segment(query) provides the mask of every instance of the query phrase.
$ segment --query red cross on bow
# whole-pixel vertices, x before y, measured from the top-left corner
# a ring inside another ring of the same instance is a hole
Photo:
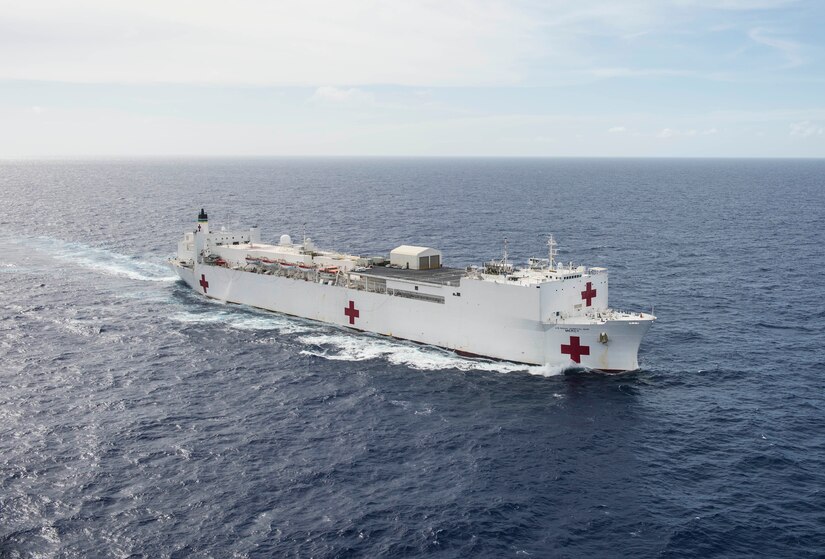
[[[561,353],[569,355],[572,361],[577,363],[581,363],[581,355],[590,355],[590,350],[589,346],[580,346],[580,336],[570,336],[570,344],[561,344]]]
[[[355,324],[355,319],[360,316],[360,311],[355,308],[354,301],[349,301],[349,306],[344,308],[344,314],[349,317],[349,321],[350,325]]]
[[[584,300],[586,300],[586,306],[591,306],[592,302],[592,298],[595,298],[597,294],[597,290],[592,287],[592,282],[587,282],[586,286],[586,290],[581,292],[582,298]]]
[[[209,287],[209,283],[207,282],[204,274],[202,274],[199,283],[200,284],[202,288],[204,293],[207,293],[207,288]]]

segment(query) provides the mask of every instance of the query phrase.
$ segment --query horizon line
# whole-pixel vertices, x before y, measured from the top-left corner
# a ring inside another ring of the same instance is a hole
[[[792,160],[824,160],[825,156],[764,156],[752,155],[730,156],[672,155],[649,155],[645,156],[633,155],[481,155],[477,154],[465,155],[448,154],[436,155],[388,154],[271,154],[245,155],[195,154],[124,154],[122,155],[42,155],[0,156],[0,162],[46,160],[44,161],[121,160],[140,160],[209,159],[387,159],[587,159],[666,160]]]

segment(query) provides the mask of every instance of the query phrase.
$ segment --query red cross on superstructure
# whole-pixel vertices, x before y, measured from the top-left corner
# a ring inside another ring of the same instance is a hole
[[[586,286],[586,290],[581,292],[582,298],[584,300],[586,300],[586,306],[591,306],[593,297],[594,299],[597,294],[597,290],[592,287],[592,282],[587,282]]]
[[[344,308],[344,314],[349,317],[349,322],[351,325],[355,324],[355,319],[360,316],[360,311],[355,308],[354,301],[349,300],[349,306]]]
[[[199,283],[200,284],[202,288],[204,293],[207,293],[207,288],[209,287],[209,283],[207,282],[204,274],[202,274]]]
[[[570,344],[561,344],[561,353],[569,355],[572,361],[577,363],[581,363],[581,355],[590,355],[590,350],[589,346],[580,346],[580,336],[570,336]]]

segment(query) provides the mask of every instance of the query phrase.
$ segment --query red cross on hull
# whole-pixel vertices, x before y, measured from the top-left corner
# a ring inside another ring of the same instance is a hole
[[[592,299],[596,297],[598,291],[592,287],[592,282],[587,282],[586,286],[586,290],[581,292],[582,299],[586,301],[586,306],[590,307],[592,304]]]
[[[202,288],[204,293],[207,293],[207,288],[208,290],[209,285],[208,281],[206,279],[204,274],[202,274],[199,283]]]
[[[344,307],[344,313],[349,319],[349,324],[354,325],[355,323],[355,319],[360,316],[360,311],[357,309],[355,307],[354,301],[350,300],[348,307]]]
[[[580,336],[570,336],[570,344],[561,344],[561,353],[564,354],[569,355],[571,360],[577,363],[581,363],[581,355],[590,355],[590,347],[580,345]]]

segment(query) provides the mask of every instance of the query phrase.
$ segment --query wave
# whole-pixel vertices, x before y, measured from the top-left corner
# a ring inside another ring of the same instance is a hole
[[[183,311],[168,316],[173,321],[189,325],[200,324],[249,331],[275,331],[280,334],[295,335],[291,340],[310,348],[299,351],[303,355],[308,355],[334,361],[362,361],[379,360],[420,370],[451,370],[507,373],[522,372],[538,376],[552,377],[577,368],[564,365],[552,365],[536,366],[477,358],[462,357],[446,349],[366,334],[351,334],[339,330],[334,326],[247,307],[231,305],[228,309],[225,303],[212,299],[200,299],[204,303],[208,303],[221,308],[201,311]]]
[[[55,315],[52,310],[40,305],[27,308],[16,304],[12,304],[7,308],[16,315],[22,316],[30,320],[53,325],[58,328],[73,334],[89,337],[96,336],[104,332],[104,327],[102,322],[97,319],[78,319]]]
[[[761,321],[754,324],[758,327],[769,329],[788,330],[807,331],[811,331],[804,326],[798,325],[785,325],[765,322],[761,322]]]
[[[172,282],[178,279],[177,275],[172,275],[167,267],[161,264],[99,248],[92,247],[81,243],[71,242],[49,237],[38,237],[31,239],[20,239],[21,243],[47,254],[55,259],[108,275],[142,281],[163,282]]]
[[[507,373],[520,372],[545,377],[559,376],[569,370],[581,370],[578,366],[560,365],[531,365],[477,358],[466,358],[446,349],[369,334],[353,334],[340,330],[336,326],[240,305],[228,305],[220,300],[197,297],[198,303],[209,306],[184,310],[168,316],[173,321],[188,325],[201,324],[240,330],[265,332],[272,331],[287,335],[297,335],[287,339],[309,348],[301,350],[300,354],[336,361],[358,361],[381,360],[419,370],[453,370]]]
[[[443,370],[484,371],[504,373],[521,372],[547,377],[560,375],[570,368],[565,366],[537,366],[462,357],[448,350],[369,334],[351,334],[339,330],[334,326],[247,307],[231,305],[212,299],[200,299],[200,303],[213,304],[212,308],[198,311],[187,310],[169,315],[170,320],[187,325],[198,324],[238,330],[266,332],[275,331],[284,335],[296,335],[287,339],[310,348],[301,350],[299,354],[312,356],[334,361],[360,361],[379,360],[420,370]]]
[[[556,376],[565,372],[570,367],[564,366],[534,366],[505,362],[465,358],[443,349],[393,340],[381,339],[366,335],[362,336],[333,333],[299,337],[298,342],[314,347],[310,350],[301,350],[302,354],[338,361],[356,361],[385,360],[392,364],[405,366],[419,370],[450,370],[496,372],[501,373],[526,372],[530,374],[547,377]]]
[[[256,315],[252,316],[233,310],[223,310],[198,313],[190,312],[182,312],[171,315],[170,320],[186,324],[216,324],[239,330],[256,331],[277,331],[283,334],[297,334],[310,332],[318,329],[307,324],[303,324],[298,320],[271,313]]]
[[[10,274],[19,273],[23,270],[19,266],[10,262],[2,262],[0,265],[0,274]]]

